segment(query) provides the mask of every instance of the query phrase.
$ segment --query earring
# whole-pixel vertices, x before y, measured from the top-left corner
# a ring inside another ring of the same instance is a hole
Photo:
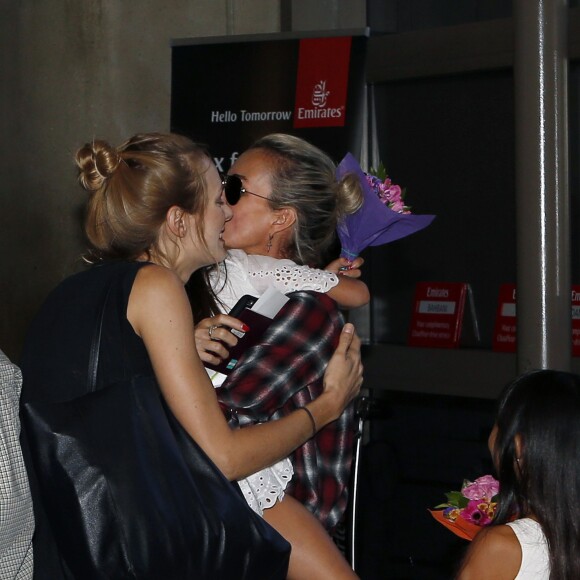
[[[273,234],[269,234],[268,242],[267,243],[266,248],[268,253],[270,252],[272,245]]]

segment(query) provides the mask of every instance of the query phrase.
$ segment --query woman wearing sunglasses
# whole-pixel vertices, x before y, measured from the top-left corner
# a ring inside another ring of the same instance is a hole
[[[346,308],[363,305],[370,299],[366,285],[355,278],[360,276],[360,259],[351,264],[346,276],[337,276],[339,268],[347,266],[346,260],[337,260],[331,264],[332,271],[317,269],[334,242],[337,222],[342,215],[356,211],[362,202],[362,193],[357,179],[348,175],[338,183],[335,178],[335,165],[325,153],[303,140],[289,135],[275,134],[260,139],[242,155],[223,179],[224,195],[234,214],[224,230],[224,239],[229,251],[225,261],[208,275],[215,300],[206,297],[204,310],[198,310],[196,320],[214,313],[196,326],[196,339],[201,359],[215,364],[237,340],[229,330],[231,320],[215,312],[228,312],[243,294],[260,296],[269,285],[292,295],[293,309],[285,318],[274,323],[260,348],[241,361],[218,392],[218,397],[228,409],[236,409],[236,422],[242,426],[282,416],[316,396],[322,387],[322,373],[342,324],[334,303],[326,298],[325,293]],[[352,408],[323,430],[287,459],[240,482],[249,504],[289,540],[293,547],[289,575],[300,578],[348,578],[353,574],[322,528],[332,530],[340,520],[346,508],[352,445]],[[194,303],[199,305],[204,286],[199,280],[191,280],[190,285]],[[302,506],[315,515],[314,520]],[[285,493],[293,469],[294,475]]]
[[[337,182],[334,177],[334,165],[324,153],[306,142],[288,135],[271,135],[260,140],[245,153],[232,168],[231,173],[222,177],[226,200],[233,209],[235,222],[228,234],[232,240],[228,257],[233,265],[236,261],[240,264],[229,268],[233,272],[242,274],[241,285],[230,283],[218,290],[220,302],[232,306],[246,289],[250,293],[261,293],[270,285],[284,292],[307,290],[328,293],[342,308],[349,309],[365,305],[369,299],[368,289],[364,283],[354,279],[360,276],[361,259],[349,264],[344,258],[334,261],[323,270],[313,266],[321,266],[335,238],[336,224],[340,216],[355,212],[363,202],[358,180],[349,176]],[[295,153],[291,148],[304,149],[312,166],[309,174],[303,160],[283,166],[283,154],[291,155]],[[261,175],[252,179],[246,175],[269,165],[279,168],[279,173]],[[254,183],[253,188],[263,192],[249,191],[248,182]],[[336,275],[347,271],[347,277],[341,279]],[[270,183],[276,180],[276,190]]]

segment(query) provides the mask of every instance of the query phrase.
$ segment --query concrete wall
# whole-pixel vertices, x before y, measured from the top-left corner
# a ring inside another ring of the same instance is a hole
[[[170,40],[176,38],[278,31],[280,22],[279,3],[266,0],[239,1],[215,0],[2,0],[1,4],[2,72],[2,90],[0,96],[3,147],[0,158],[0,346],[12,359],[17,357],[27,325],[49,290],[61,279],[80,266],[79,257],[83,249],[81,219],[84,195],[77,183],[72,157],[76,148],[94,137],[102,137],[116,144],[137,131],[168,130],[170,97]]]
[[[85,195],[77,184],[73,156],[76,149],[96,136],[117,144],[138,131],[168,131],[170,110],[170,45],[171,39],[278,32],[284,20],[286,29],[327,29],[364,26],[364,0],[325,0],[323,14],[312,2],[274,0],[0,0],[1,83],[0,97],[2,149],[0,156],[0,348],[17,360],[27,326],[47,293],[63,278],[83,265],[79,259],[83,250],[82,217]]]

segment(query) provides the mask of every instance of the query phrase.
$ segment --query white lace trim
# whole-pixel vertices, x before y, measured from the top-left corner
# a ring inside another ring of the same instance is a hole
[[[266,291],[269,286],[273,286],[284,294],[294,291],[307,290],[326,293],[338,284],[339,280],[337,275],[331,272],[298,265],[290,260],[273,258],[268,256],[256,255],[247,255],[243,250],[229,250],[224,263],[220,264],[219,270],[211,273],[210,277],[213,288],[218,293],[219,299],[226,307],[226,312],[230,310],[239,299],[245,294],[260,296]],[[227,270],[227,280],[224,286],[224,283]]]
[[[325,293],[338,284],[339,280],[336,274],[328,271],[297,265],[292,260],[278,260],[264,256],[250,255],[248,259],[248,275],[252,285],[263,292],[270,284],[284,293],[302,290],[307,290]]]
[[[258,472],[244,479],[237,481],[249,506],[259,515],[263,515],[263,510],[272,507],[277,501],[281,501],[284,496],[284,492],[293,475],[293,467],[290,459],[286,458],[269,467]]]

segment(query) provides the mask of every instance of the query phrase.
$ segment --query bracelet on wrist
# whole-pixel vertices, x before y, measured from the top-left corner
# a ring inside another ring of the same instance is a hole
[[[317,427],[315,419],[313,415],[310,410],[306,407],[299,407],[298,410],[302,410],[306,412],[311,422],[312,426],[312,437],[316,436],[317,431]]]

